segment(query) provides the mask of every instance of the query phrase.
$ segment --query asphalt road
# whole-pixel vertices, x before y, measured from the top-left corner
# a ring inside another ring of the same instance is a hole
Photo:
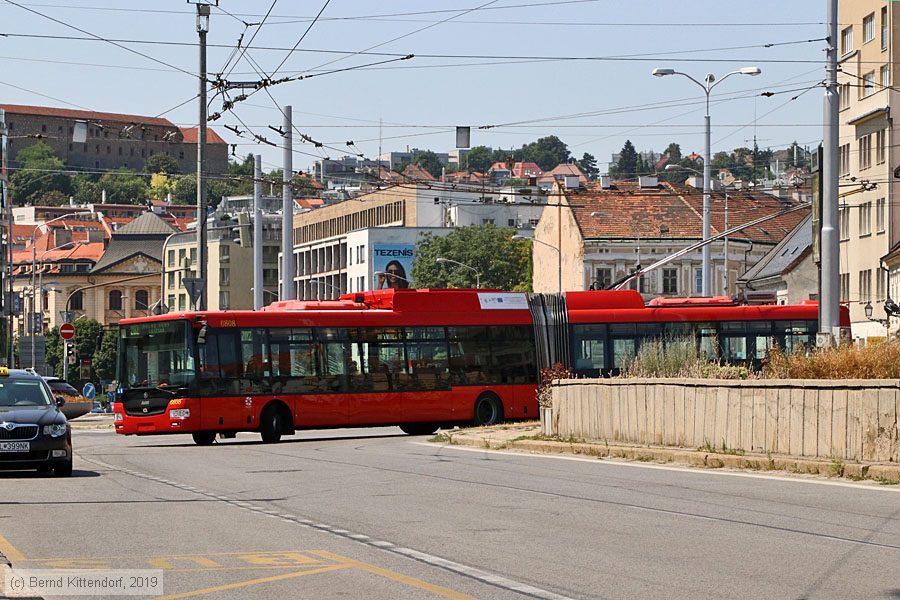
[[[188,437],[123,438],[108,431],[75,431],[76,471],[72,479],[0,472],[0,550],[18,567],[163,569],[167,598],[498,598],[900,598],[900,491],[899,487],[704,471],[584,459],[519,455],[432,445],[391,428],[300,433],[278,445],[263,445],[249,433],[210,447],[195,447]]]

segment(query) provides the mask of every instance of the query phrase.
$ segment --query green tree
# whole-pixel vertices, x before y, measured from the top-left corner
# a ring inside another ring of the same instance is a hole
[[[668,158],[668,164],[680,164],[683,159],[682,152],[679,144],[673,142],[668,145],[664,153]]]
[[[570,157],[570,152],[566,144],[556,136],[551,135],[541,138],[529,144],[524,145],[513,153],[514,158],[518,161],[526,161],[535,162],[542,170],[547,171],[552,169],[560,164],[567,163]]]
[[[494,151],[484,146],[476,146],[469,150],[464,159],[463,166],[467,165],[469,170],[484,173],[494,162]]]
[[[441,176],[443,165],[438,157],[434,152],[428,150],[418,154],[413,161],[413,163],[421,167],[430,173],[433,177],[438,178]]]
[[[115,378],[117,352],[118,330],[118,326],[113,326],[103,331],[102,341],[93,355],[93,360],[92,364],[96,378],[100,380],[111,380]]]
[[[16,157],[17,166],[10,178],[11,196],[14,202],[21,205],[26,204],[44,204],[44,196],[52,192],[51,201],[58,202],[60,197],[67,198],[73,191],[71,176],[65,172],[65,165],[61,159],[56,156],[52,148],[43,142],[39,142],[20,151]]]
[[[197,205],[197,181],[195,175],[183,175],[176,179],[172,195],[172,200],[174,204],[183,205]]]
[[[75,356],[78,361],[86,359],[92,360],[100,345],[102,333],[102,325],[94,319],[79,319],[73,323],[75,327],[75,337],[73,338],[75,346]],[[63,377],[63,342],[59,336],[58,327],[54,327],[47,333],[45,341],[46,345],[46,361],[48,366],[52,368],[58,377]],[[70,380],[75,379],[70,375]],[[74,372],[70,368],[70,373]]]
[[[596,179],[600,172],[599,168],[597,166],[597,162],[595,157],[589,153],[585,152],[580,160],[575,163],[589,179]]]
[[[180,171],[178,163],[174,157],[160,153],[149,157],[145,162],[143,171],[146,173],[153,174],[160,173],[170,175],[178,174]]]
[[[530,244],[511,240],[516,230],[499,228],[489,224],[458,228],[446,236],[425,235],[418,245],[412,272],[412,279],[417,287],[459,288],[476,286],[475,273],[468,269],[451,264],[438,263],[436,258],[446,258],[465,264],[479,271],[481,287],[508,290],[527,291],[531,290],[531,255]]]
[[[128,169],[121,168],[113,172],[103,174],[97,182],[97,186],[101,192],[105,189],[107,202],[129,204],[145,204],[149,198],[150,188],[148,179]]]
[[[639,156],[630,140],[626,140],[625,144],[620,152],[618,161],[610,166],[610,176],[619,180],[628,180],[635,179],[638,171],[639,163]]]

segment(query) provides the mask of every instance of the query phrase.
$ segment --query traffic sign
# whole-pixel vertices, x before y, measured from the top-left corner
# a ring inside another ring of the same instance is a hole
[[[86,383],[83,388],[83,395],[86,399],[91,400],[95,399],[96,393],[96,389],[93,383]]]
[[[61,338],[66,341],[70,340],[74,337],[75,333],[75,326],[71,323],[66,323],[61,325],[59,329],[59,333]]]

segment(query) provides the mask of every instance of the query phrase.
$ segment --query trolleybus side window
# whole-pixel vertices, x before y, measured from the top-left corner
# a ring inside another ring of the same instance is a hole
[[[572,329],[573,359],[574,370],[578,373],[592,375],[599,375],[607,369],[606,358],[606,345],[607,326],[602,324],[591,324],[589,325],[575,325]]]

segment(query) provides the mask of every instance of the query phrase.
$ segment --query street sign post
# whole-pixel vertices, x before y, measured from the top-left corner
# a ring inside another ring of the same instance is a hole
[[[59,327],[59,333],[62,339],[67,341],[72,339],[75,334],[75,326],[71,323],[65,323]]]

